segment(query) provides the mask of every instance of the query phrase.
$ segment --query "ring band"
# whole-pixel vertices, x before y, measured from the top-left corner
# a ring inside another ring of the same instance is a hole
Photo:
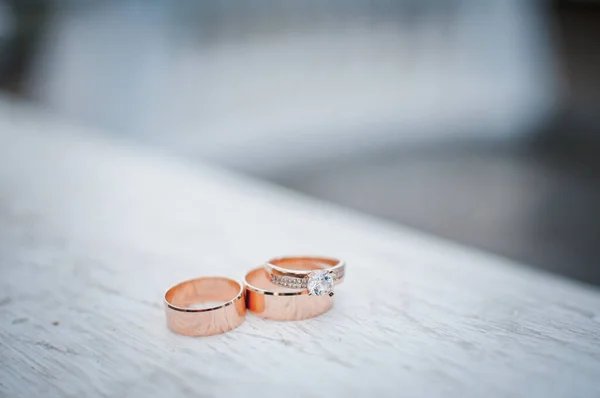
[[[333,295],[333,286],[343,282],[345,274],[345,262],[334,258],[320,257],[282,257],[273,259],[264,265],[264,267],[273,283],[283,286],[298,289],[307,289],[309,295],[321,296],[326,294]]]
[[[328,311],[333,306],[333,298],[327,295],[316,297],[310,297],[306,290],[301,291],[276,285],[271,282],[267,273],[262,266],[251,271],[246,275],[244,285],[245,285],[246,305],[248,309],[256,315],[266,319],[279,320],[300,320],[315,317]]]
[[[203,277],[183,282],[172,287],[165,294],[165,310],[168,327],[175,333],[188,336],[208,336],[227,332],[237,327],[244,321],[246,309],[244,300],[243,287],[239,282],[228,278],[220,277]]]

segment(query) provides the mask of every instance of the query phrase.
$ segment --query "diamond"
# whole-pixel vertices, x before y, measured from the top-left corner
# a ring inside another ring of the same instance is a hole
[[[319,296],[328,294],[332,291],[333,285],[333,278],[328,270],[317,270],[315,271],[311,271],[308,278],[307,287],[310,294]]]

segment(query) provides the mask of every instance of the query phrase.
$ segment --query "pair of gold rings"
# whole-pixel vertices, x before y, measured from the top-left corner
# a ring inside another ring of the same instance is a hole
[[[167,325],[173,332],[188,336],[208,336],[227,332],[239,326],[245,319],[246,310],[266,319],[281,320],[300,320],[315,317],[329,310],[333,303],[333,287],[343,281],[345,273],[345,262],[336,259],[323,257],[279,257],[271,260],[262,266],[248,272],[243,283],[224,277],[203,277],[186,281],[174,286],[167,291],[164,297]]]

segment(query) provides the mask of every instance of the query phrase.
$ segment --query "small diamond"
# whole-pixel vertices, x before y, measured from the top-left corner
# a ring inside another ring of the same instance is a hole
[[[310,272],[307,284],[307,287],[309,291],[309,294],[319,296],[324,295],[330,293],[333,287],[333,278],[327,270],[318,270]]]

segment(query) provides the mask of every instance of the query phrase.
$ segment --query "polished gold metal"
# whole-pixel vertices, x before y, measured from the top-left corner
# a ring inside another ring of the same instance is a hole
[[[272,282],[278,285],[300,289],[306,289],[310,275],[313,271],[320,270],[327,270],[333,279],[334,285],[342,283],[345,275],[345,262],[334,258],[322,257],[304,256],[298,257],[291,256],[285,257],[274,258],[264,265],[264,267],[268,274]],[[334,291],[328,293],[331,297]]]
[[[256,315],[267,319],[278,320],[300,320],[315,317],[328,311],[333,306],[333,298],[327,295],[319,296],[309,296],[307,289],[301,290],[288,288],[274,284],[270,280],[269,276],[263,266],[250,271],[246,276],[244,283],[245,287],[246,305],[249,310]]]
[[[236,281],[223,277],[204,277],[186,281],[174,286],[167,291],[164,298],[167,324],[172,331],[179,334],[189,336],[208,336],[227,332],[237,327],[244,321],[246,310],[243,285]]]

